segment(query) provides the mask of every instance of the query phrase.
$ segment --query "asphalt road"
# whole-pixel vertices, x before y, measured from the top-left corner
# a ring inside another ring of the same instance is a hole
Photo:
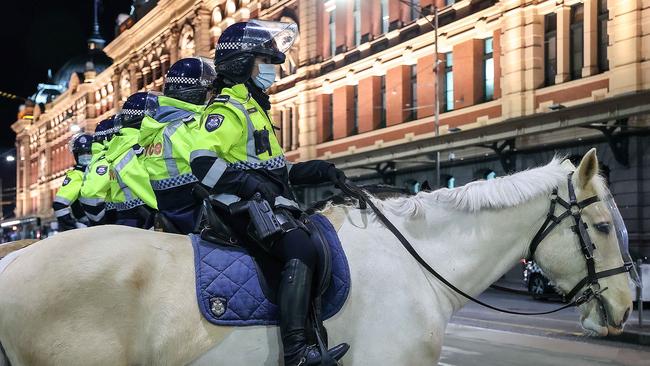
[[[613,365],[646,366],[650,365],[650,350],[629,348],[618,343],[607,344],[582,342],[577,340],[571,341],[564,339],[532,335],[454,324],[449,324],[439,363],[440,366],[559,366],[596,366]]]
[[[637,365],[650,366],[650,347],[619,342],[615,337],[595,338],[582,335],[582,330],[578,322],[578,312],[574,309],[567,309],[551,315],[535,316],[525,316],[500,313],[469,303],[454,316],[448,328],[439,365],[470,366],[476,365],[487,366],[536,366],[557,365],[568,366]],[[493,305],[519,311],[542,311],[554,309],[562,305],[560,301],[538,301],[526,296],[488,290],[479,298]]]

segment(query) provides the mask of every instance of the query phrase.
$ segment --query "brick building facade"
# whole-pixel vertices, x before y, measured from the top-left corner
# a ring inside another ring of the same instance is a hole
[[[649,1],[579,0],[410,0],[428,15],[436,5],[439,10],[438,55],[434,55],[433,25],[403,0],[160,0],[156,6],[103,49],[113,60],[112,65],[98,75],[72,76],[69,88],[48,105],[23,116],[12,126],[17,133],[18,172],[17,215],[51,217],[50,200],[72,158],[61,148],[70,135],[69,125],[74,122],[91,132],[95,123],[112,113],[129,94],[139,90],[160,90],[167,67],[179,58],[193,54],[211,57],[218,34],[231,23],[251,17],[297,22],[301,36],[280,71],[279,78],[272,90],[273,118],[280,129],[281,142],[291,160],[330,159],[351,176],[362,183],[387,183],[417,190],[418,180],[435,181],[435,157],[440,152],[443,186],[455,186],[477,179],[485,179],[547,162],[557,152],[577,157],[595,145],[627,223],[636,250],[650,255],[649,235],[650,223],[650,169],[647,133],[650,122],[650,5]],[[299,196],[307,203],[331,194],[330,186],[298,188]],[[440,106],[440,136],[434,135],[434,107],[437,99]],[[434,60],[438,60],[439,96],[435,91]]]

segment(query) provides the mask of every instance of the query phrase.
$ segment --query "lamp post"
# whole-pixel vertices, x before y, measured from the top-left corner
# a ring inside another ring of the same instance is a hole
[[[440,98],[439,93],[439,70],[438,47],[438,9],[436,5],[434,5],[434,76],[434,86],[435,90],[434,111],[435,136],[437,141],[439,136],[439,127],[440,123],[439,118],[439,102]],[[440,171],[441,167],[440,160],[441,155],[439,149],[436,153],[436,189],[441,186],[441,176]]]
[[[4,209],[3,203],[4,197],[4,189],[2,176],[0,176],[0,221],[4,220],[4,213],[3,209]],[[4,157],[5,158],[1,161],[8,163],[12,164],[11,163],[15,162],[15,157],[12,153],[13,149],[10,150],[2,154],[0,154],[0,157]]]

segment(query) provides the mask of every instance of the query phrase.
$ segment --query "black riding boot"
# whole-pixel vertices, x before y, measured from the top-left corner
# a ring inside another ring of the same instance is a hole
[[[312,346],[308,347],[305,328],[309,311],[310,297],[312,282],[312,270],[298,259],[292,259],[285,264],[279,290],[280,328],[284,351],[285,366],[311,366],[321,365],[322,358],[318,347]],[[344,343],[331,348],[328,352],[330,358],[336,361],[323,364],[323,366],[335,365],[338,360],[347,352],[350,346]]]

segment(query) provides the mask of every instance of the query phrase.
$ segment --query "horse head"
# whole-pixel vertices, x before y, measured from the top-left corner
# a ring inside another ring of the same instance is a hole
[[[576,169],[567,159],[563,164],[572,173],[565,184],[559,187],[556,196],[559,203],[555,205],[554,215],[559,216],[561,212],[566,212],[568,216],[546,235],[534,255],[538,264],[559,290],[563,294],[576,298],[585,295],[586,302],[579,305],[580,321],[587,334],[603,336],[610,334],[617,335],[621,333],[632,307],[632,297],[629,285],[629,276],[635,274],[634,269],[628,274],[630,258],[627,249],[627,232],[614,202],[603,179],[598,173],[598,162],[595,149],[591,149],[583,158]],[[589,270],[589,262],[593,262],[592,271]]]

